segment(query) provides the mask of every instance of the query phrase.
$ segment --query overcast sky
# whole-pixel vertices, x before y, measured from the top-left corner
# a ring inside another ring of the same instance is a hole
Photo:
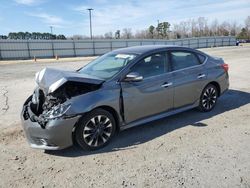
[[[136,30],[145,29],[150,25],[156,25],[158,19],[161,21],[167,21],[171,24],[176,23],[183,20],[187,20],[191,18],[206,17],[210,21],[217,18],[219,22],[223,21],[236,22],[243,24],[245,19],[250,13],[250,0],[186,0],[184,1],[178,0],[107,0],[0,0],[0,34],[7,34],[10,32],[27,31],[32,32],[50,32],[49,26],[54,26],[53,33],[69,36],[76,34],[89,35],[89,16],[86,8],[93,8],[93,34],[96,35],[111,31],[115,32],[117,29],[130,28],[135,32]]]

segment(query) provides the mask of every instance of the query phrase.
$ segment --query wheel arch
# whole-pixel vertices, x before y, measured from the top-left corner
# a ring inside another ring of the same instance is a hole
[[[215,86],[218,92],[218,98],[221,94],[221,88],[218,82],[214,81],[212,81],[208,83],[204,88],[206,88],[209,84],[210,86],[210,84]]]
[[[84,114],[85,114],[97,109],[102,109],[107,111],[112,114],[115,120],[116,126],[116,132],[119,132],[120,130],[120,119],[118,114],[115,109],[109,106],[103,105],[104,106],[99,106],[95,108],[90,111],[83,114],[82,115],[79,119],[75,124],[72,130],[72,141],[73,145],[78,145],[75,138],[75,134],[76,134],[75,130],[79,124],[80,119],[83,118],[84,118]]]
[[[80,119],[84,117],[84,114],[85,114],[97,109],[102,109],[107,111],[112,114],[115,120],[116,126],[116,131],[119,131],[120,129],[120,119],[118,114],[116,110],[112,107],[104,105],[100,106],[99,106],[95,108],[94,108],[90,111],[87,112],[83,114],[81,118],[80,116]],[[79,121],[74,125],[72,132],[74,133],[74,131],[77,126]]]
[[[218,91],[218,98],[221,94],[221,88],[219,83],[215,81],[211,81],[213,82],[209,82],[206,86],[206,87],[210,84],[214,85]]]
[[[115,120],[116,124],[116,131],[119,131],[120,129],[120,119],[117,111],[113,108],[109,106],[103,105],[104,106],[99,106],[92,110],[98,109],[102,109],[107,111],[112,114]]]

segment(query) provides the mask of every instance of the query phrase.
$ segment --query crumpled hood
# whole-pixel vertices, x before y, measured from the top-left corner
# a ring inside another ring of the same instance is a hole
[[[48,68],[44,68],[44,69],[36,73],[35,80],[39,87],[40,88],[47,94],[50,93],[52,93],[59,88],[65,83],[69,81],[77,82],[86,83],[97,85],[101,84],[105,81],[103,80],[93,76],[76,72],[72,71],[65,71],[56,69]]]

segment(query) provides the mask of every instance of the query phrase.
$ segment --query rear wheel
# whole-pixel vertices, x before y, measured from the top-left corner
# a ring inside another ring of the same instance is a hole
[[[96,150],[101,148],[105,146],[109,143],[113,136],[114,136],[116,127],[115,120],[112,114],[105,110],[101,109],[96,109],[87,114],[81,118],[75,131],[75,137],[77,142],[82,149],[87,150]]]
[[[215,107],[217,100],[218,96],[218,92],[217,87],[212,84],[208,84],[210,85],[206,86],[202,92],[201,96],[200,97],[199,109],[204,112],[206,112],[210,111]]]

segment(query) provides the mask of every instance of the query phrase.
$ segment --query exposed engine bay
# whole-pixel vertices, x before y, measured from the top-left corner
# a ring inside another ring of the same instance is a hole
[[[70,107],[70,104],[65,105],[64,103],[69,100],[73,97],[94,91],[100,88],[103,81],[101,80],[97,80],[89,78],[82,77],[82,75],[78,73],[73,72],[69,72],[52,69],[47,68],[37,73],[36,78],[37,86],[28,105],[29,105],[30,109],[34,114],[31,118],[31,120],[37,122],[44,128],[49,120],[61,117]],[[50,89],[52,85],[53,89]],[[53,75],[50,77],[51,73]]]

